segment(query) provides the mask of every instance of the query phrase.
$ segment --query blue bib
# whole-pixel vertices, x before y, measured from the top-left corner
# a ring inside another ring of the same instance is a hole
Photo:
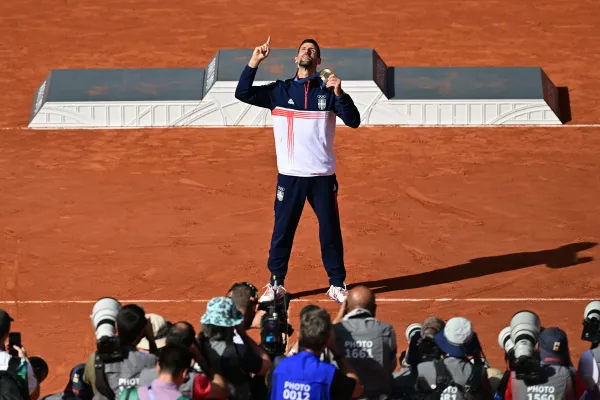
[[[297,354],[286,358],[279,363],[274,372],[272,382],[271,400],[330,400],[330,388],[336,369],[333,365],[320,361],[317,356],[309,352],[301,352]]]

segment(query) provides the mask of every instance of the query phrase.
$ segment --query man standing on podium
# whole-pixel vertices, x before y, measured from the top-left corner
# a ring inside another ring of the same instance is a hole
[[[294,59],[297,66],[296,76],[284,81],[278,80],[267,85],[253,86],[259,64],[269,56],[270,50],[270,36],[264,44],[255,48],[247,66],[243,70],[234,96],[242,102],[271,110],[277,159],[278,175],[275,205],[275,220],[267,266],[271,274],[271,279],[259,301],[266,302],[282,299],[286,292],[284,285],[294,237],[306,199],[312,207],[318,219],[322,261],[328,274],[330,287],[326,295],[341,304],[347,297],[343,245],[337,199],[338,185],[336,177],[336,161],[333,150],[337,116],[349,127],[358,128],[360,124],[360,114],[351,97],[342,90],[340,78],[332,74],[325,81],[321,79],[317,69],[321,62],[319,45],[312,39],[303,40]]]

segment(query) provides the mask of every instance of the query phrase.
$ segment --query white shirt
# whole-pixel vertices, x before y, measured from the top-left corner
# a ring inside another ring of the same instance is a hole
[[[30,396],[37,389],[38,383],[33,371],[31,364],[27,363],[27,371],[28,385]],[[9,362],[12,357],[8,352],[4,351],[0,351],[0,371],[6,371],[8,368]],[[21,361],[24,362],[24,360]]]
[[[279,174],[301,177],[322,176],[334,175],[336,169],[336,162],[333,150],[333,146],[336,124],[336,114],[332,111],[302,111],[276,107],[272,112],[272,118]]]

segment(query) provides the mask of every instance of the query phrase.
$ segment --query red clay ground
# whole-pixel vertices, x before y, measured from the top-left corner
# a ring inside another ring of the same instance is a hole
[[[92,300],[109,294],[123,299],[204,299],[223,294],[233,281],[245,279],[260,285],[267,279],[265,264],[271,230],[276,171],[271,129],[102,131],[54,132],[7,129],[0,132],[0,301],[14,316],[30,353],[44,356],[52,370],[42,389],[45,394],[63,389],[69,369],[93,351],[94,339],[88,316],[92,304],[62,304],[55,301]],[[598,298],[598,245],[600,233],[599,129],[584,128],[546,129],[379,129],[339,130],[336,146],[339,161],[340,205],[350,283],[369,282],[381,299],[420,298]],[[325,47],[375,47],[389,65],[541,65],[557,85],[570,88],[573,123],[599,123],[597,52],[593,51],[600,35],[597,1],[550,1],[540,5],[525,5],[518,1],[370,1],[348,1],[339,14],[322,14],[322,3],[301,4],[289,1],[256,5],[239,1],[205,2],[180,1],[171,5],[156,1],[40,1],[0,2],[0,107],[3,111],[2,127],[25,127],[34,91],[51,68],[205,66],[219,47],[254,47],[271,34],[273,47],[293,47],[305,36],[314,36]],[[527,307],[539,312],[545,325],[559,325],[568,331],[575,359],[587,345],[578,339],[584,301],[470,302],[461,300],[445,302],[384,302],[378,316],[395,324],[401,346],[404,327],[433,313],[446,318],[459,314],[472,319],[493,364],[502,365],[495,338],[514,312]],[[303,300],[323,300],[326,277],[320,262],[316,219],[308,205],[297,234],[287,286],[292,292],[303,292]],[[206,304],[191,302],[142,304],[172,320],[188,319],[198,325]],[[30,300],[45,300],[49,304],[29,304]],[[334,303],[319,303],[334,312]],[[294,316],[304,303],[294,303]]]

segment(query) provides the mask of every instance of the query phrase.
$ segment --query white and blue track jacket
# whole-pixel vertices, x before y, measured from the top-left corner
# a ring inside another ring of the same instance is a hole
[[[336,161],[333,151],[333,146],[336,124],[336,114],[348,127],[357,128],[360,124],[360,114],[353,101],[346,92],[338,98],[332,89],[326,88],[317,74],[303,79],[291,78],[284,81],[278,80],[267,85],[252,86],[258,69],[246,65],[242,73],[235,92],[236,99],[249,104],[271,110],[279,174],[302,177],[334,175],[336,168]]]

